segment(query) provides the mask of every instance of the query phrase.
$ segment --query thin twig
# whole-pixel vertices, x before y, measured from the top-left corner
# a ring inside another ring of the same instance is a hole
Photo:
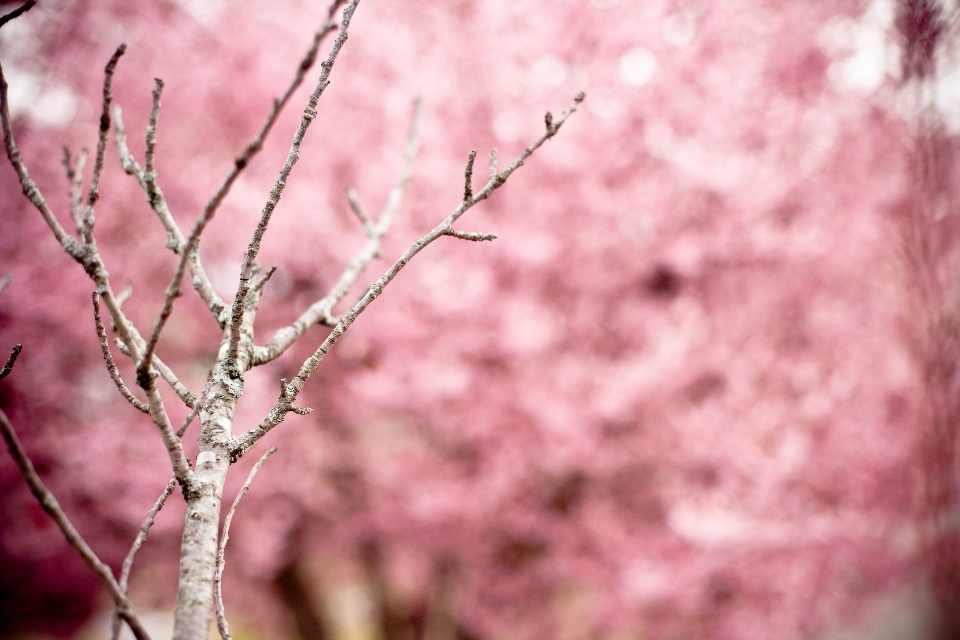
[[[275,100],[265,122],[256,136],[235,159],[233,167],[216,192],[205,207],[202,217],[211,217],[225,197],[238,176],[261,149],[264,141],[275,123],[280,113],[289,101],[294,92],[302,83],[307,73],[315,63],[320,46],[324,38],[338,27],[334,19],[339,7],[346,3],[346,0],[333,0],[329,7],[326,19],[320,30],[315,34],[313,43],[299,65],[295,77],[280,99]]]
[[[277,447],[272,447],[260,459],[251,470],[243,486],[236,497],[224,521],[219,548],[217,555],[215,578],[214,582],[215,586],[216,611],[218,627],[222,640],[231,640],[229,629],[224,610],[221,587],[223,570],[225,563],[225,547],[229,538],[229,530],[233,516],[241,499],[247,492],[256,474],[268,457],[277,451]]]
[[[203,391],[195,403],[191,411],[182,423],[177,432],[177,437],[181,439],[189,426],[204,407],[206,403],[213,376],[213,368],[208,373],[207,379]]]
[[[133,285],[132,281],[128,281],[124,288],[120,293],[116,295],[116,301],[118,306],[122,308],[123,305],[132,297],[133,291]]]
[[[292,170],[300,155],[300,148],[308,128],[317,115],[316,106],[323,92],[329,84],[329,77],[335,62],[348,36],[349,24],[360,0],[351,0],[344,10],[339,31],[327,58],[321,65],[322,70],[317,83],[306,105],[286,159],[262,212],[261,217],[245,254],[240,276],[240,281],[231,310],[230,333],[227,357],[228,365],[235,365],[237,360],[241,329],[247,296],[250,290],[254,267],[263,237],[273,213],[281,197]],[[233,372],[235,376],[241,372]]]
[[[345,297],[374,258],[380,256],[382,240],[387,233],[398,210],[409,181],[419,146],[423,109],[422,101],[418,99],[414,104],[414,111],[405,147],[401,170],[396,183],[391,190],[376,225],[367,217],[366,227],[368,239],[361,251],[355,255],[328,294],[310,306],[294,323],[277,331],[269,344],[255,348],[253,366],[263,364],[280,356],[313,325],[319,322],[327,322],[334,326],[340,321],[332,316],[334,307]],[[367,215],[358,213],[362,221]],[[348,190],[348,200],[352,199]]]
[[[99,185],[101,173],[103,168],[107,139],[110,127],[110,105],[112,101],[112,82],[115,71],[120,58],[126,51],[126,44],[121,44],[110,59],[104,70],[105,74],[103,89],[103,98],[102,111],[100,119],[97,149],[91,181],[88,191],[86,210],[83,217],[82,231],[81,235],[85,244],[91,245],[94,222],[94,209],[99,197]]]
[[[28,0],[25,4],[0,18],[0,27],[30,10],[35,5],[38,0]]]
[[[475,149],[470,151],[465,171],[464,197],[462,201],[467,202],[471,201],[473,196],[472,183],[473,168],[477,153]]]
[[[122,169],[128,174],[135,177],[146,195],[147,201],[159,218],[167,233],[166,246],[179,255],[184,251],[186,241],[168,206],[163,193],[154,174],[149,187],[143,170],[131,154],[127,145],[127,134],[123,123],[121,110],[118,105],[113,108],[115,141]],[[201,263],[197,251],[188,256],[188,264],[194,287],[213,315],[214,319],[222,326],[223,322],[221,315],[227,304],[217,294]],[[155,120],[154,114],[159,110],[159,96],[155,94],[151,118]]]
[[[491,241],[497,238],[497,234],[493,233],[464,232],[452,229],[445,231],[445,235],[451,236],[459,239],[471,241]]]
[[[19,179],[23,193],[27,198],[38,210],[57,240],[68,254],[79,261],[83,259],[83,251],[79,243],[71,236],[66,233],[56,218],[35,182],[30,178],[29,173],[14,140],[9,109],[8,96],[8,86],[0,64],[0,120],[2,124],[5,148],[9,159]],[[13,14],[20,15],[25,11],[18,9],[0,20],[0,24],[12,19]],[[31,6],[36,3],[27,3]]]
[[[8,272],[1,276],[0,277],[0,293],[2,293],[9,285],[12,280],[12,272]]]
[[[146,168],[141,170],[129,151],[119,109],[115,110],[116,125],[115,133],[122,166],[127,173],[136,177],[147,194],[148,201],[160,219],[168,234],[167,245],[180,255],[181,259],[174,277],[175,285],[170,285],[179,291],[184,261],[191,274],[194,287],[213,314],[221,328],[226,327],[226,317],[222,315],[227,305],[215,291],[201,264],[197,248],[201,232],[211,220],[239,175],[261,149],[279,115],[316,61],[318,50],[325,36],[337,28],[334,19],[336,11],[347,0],[334,0],[330,5],[325,23],[315,35],[312,45],[300,63],[294,78],[282,96],[274,102],[261,129],[254,138],[235,159],[230,171],[206,205],[194,225],[189,237],[185,237],[170,212],[156,179],[153,169],[153,148],[155,144],[156,116],[159,110],[159,91],[163,88],[160,82],[154,92],[154,106],[151,116],[151,124],[148,128]],[[165,300],[165,308],[173,306],[168,290],[168,296]],[[164,312],[161,313],[160,328],[165,321]]]
[[[65,232],[57,220],[35,182],[31,179],[14,140],[9,110],[8,87],[0,66],[0,119],[3,129],[5,147],[10,161],[18,175],[24,194],[38,210],[66,252],[82,265],[95,284],[128,352],[135,362],[140,362],[143,341],[133,324],[125,316],[117,303],[110,285],[107,271],[93,241],[92,209],[99,182],[99,170],[95,167],[95,178],[91,183],[91,196],[88,200],[89,225],[85,225],[85,241],[82,245]],[[171,464],[181,484],[188,486],[192,480],[192,473],[181,444],[170,424],[161,396],[154,383],[145,389],[152,419],[157,426],[169,455]],[[112,74],[117,60],[122,53],[122,47],[115,53],[107,67],[104,88],[104,111],[101,118],[101,141],[104,141],[104,129],[109,130],[109,102],[112,97],[110,87]],[[102,157],[102,150],[98,148],[98,158]]]
[[[489,164],[488,181],[494,179],[497,174],[498,164],[498,153],[496,148],[492,148],[489,155]]]
[[[79,154],[74,159],[68,147],[64,144],[63,149],[64,157],[62,163],[66,169],[69,183],[70,213],[78,233],[83,233],[83,218],[82,203],[83,199],[82,184],[83,170],[88,153],[87,149],[83,148]]]
[[[572,105],[532,144],[523,151],[508,167],[491,178],[481,191],[468,201],[464,201],[442,222],[430,232],[413,243],[408,249],[350,310],[345,313],[340,321],[314,353],[303,364],[297,376],[284,389],[274,407],[257,427],[233,440],[231,458],[239,458],[248,449],[267,433],[281,423],[292,409],[293,404],[309,377],[316,369],[329,351],[356,319],[381,293],[411,259],[425,247],[441,236],[448,235],[454,223],[468,210],[492,194],[541,146],[558,132],[569,116],[574,113],[585,96],[581,92],[575,98]]]
[[[0,371],[0,379],[7,377],[11,372],[22,350],[22,344],[16,344],[11,350],[11,352],[2,368]]]
[[[369,236],[372,232],[373,228],[373,223],[361,205],[357,192],[352,188],[348,188],[346,191],[346,196],[351,207],[351,208],[360,221],[365,230]]]
[[[156,516],[163,506],[166,500],[170,496],[177,485],[177,480],[175,475],[169,481],[164,490],[148,513],[122,565],[119,586],[123,593],[127,594],[129,583],[129,578],[134,560],[139,550],[147,539],[148,533],[154,522]],[[111,640],[117,640],[120,632],[120,618],[118,612],[115,608],[111,622]]]
[[[24,479],[44,510],[52,517],[63,533],[68,543],[73,546],[96,575],[116,604],[118,615],[126,621],[137,640],[150,640],[150,637],[136,613],[133,606],[117,582],[108,566],[100,560],[69,520],[54,496],[41,480],[24,450],[12,426],[4,412],[0,409],[0,429],[11,455]]]
[[[253,292],[261,293],[266,285],[278,268],[274,265],[269,268],[266,273],[263,274],[252,287]]]
[[[152,362],[153,367],[161,378],[165,380],[171,388],[187,407],[192,408],[196,406],[197,398],[179,379],[169,366],[164,363],[158,356],[154,355]],[[137,361],[134,354],[121,339],[115,339],[114,343],[121,352],[135,361]]]
[[[92,296],[96,329],[102,352],[109,374],[123,397],[132,405],[139,410],[145,413],[149,414],[149,406],[134,396],[130,391],[123,381],[117,366],[112,356],[106,332],[100,316],[99,294],[93,291]]]
[[[140,361],[137,365],[137,380],[139,386],[144,387],[150,384],[150,373],[151,365],[162,331],[172,312],[175,299],[181,295],[181,283],[186,270],[189,257],[199,241],[199,237],[205,225],[195,225],[184,249],[181,253],[174,275],[166,291],[163,306],[148,340]],[[155,79],[152,108],[146,135],[145,167],[143,173],[143,178],[147,188],[148,196],[151,202],[160,197],[157,182],[155,163],[155,150],[157,142],[157,129],[160,110],[160,99],[164,85],[163,80]]]

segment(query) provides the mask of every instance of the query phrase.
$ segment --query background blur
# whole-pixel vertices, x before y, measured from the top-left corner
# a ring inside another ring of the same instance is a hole
[[[280,266],[266,290],[258,327],[261,343],[327,290],[364,239],[343,193],[355,186],[368,211],[378,211],[397,174],[415,96],[426,102],[422,149],[401,213],[368,282],[460,202],[466,154],[497,147],[504,163],[541,133],[546,109],[558,113],[583,89],[584,107],[493,198],[462,218],[458,228],[499,233],[492,245],[440,240],[417,257],[340,342],[304,391],[312,416],[290,418],[259,447],[278,446],[239,508],[231,533],[224,581],[227,614],[237,640],[507,640],[960,638],[960,512],[957,499],[960,327],[957,202],[960,105],[954,4],[929,0],[589,0],[364,0],[264,245],[261,262]],[[247,0],[46,0],[0,33],[0,47],[20,147],[32,174],[61,214],[68,203],[60,146],[95,148],[103,65],[120,42],[129,44],[113,84],[135,155],[140,159],[154,76],[166,80],[157,157],[160,184],[181,227],[190,224],[290,79],[326,13],[326,2]],[[119,397],[104,369],[93,327],[89,280],[59,247],[4,162],[0,170],[0,270],[15,277],[0,301],[0,347],[25,344],[15,372],[0,387],[0,402],[71,518],[105,560],[117,566],[171,471],[154,427]],[[0,456],[0,637],[102,637],[109,604],[94,578],[30,495],[7,455]],[[97,239],[115,286],[136,285],[127,309],[140,328],[152,324],[176,261],[136,182],[121,172],[111,140],[98,208]],[[222,296],[233,296],[242,255],[312,86],[314,71],[205,234],[200,253]],[[131,596],[163,637],[171,624],[183,506],[176,493],[161,513],[134,570]],[[201,389],[219,338],[207,312],[188,289],[158,350],[195,393]],[[254,426],[274,402],[279,377],[290,377],[326,333],[316,327],[286,356],[249,374],[236,431]],[[235,467],[224,498],[231,501],[257,454]]]

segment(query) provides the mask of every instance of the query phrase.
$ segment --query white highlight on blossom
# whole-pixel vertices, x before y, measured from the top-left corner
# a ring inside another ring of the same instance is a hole
[[[590,97],[585,103],[588,110],[593,114],[600,118],[607,120],[612,120],[621,117],[626,111],[624,104],[619,98],[617,94],[603,87],[599,87],[590,93]]]
[[[224,0],[175,0],[176,4],[199,22],[205,24],[211,24],[221,15],[225,7]]]
[[[594,7],[601,10],[607,10],[623,4],[627,1],[625,0],[590,0],[590,4]]]
[[[671,579],[669,569],[658,567],[648,562],[636,561],[629,564],[624,572],[623,577],[627,591],[632,597],[642,601],[653,600],[665,597],[670,587]]]
[[[556,57],[551,55],[544,55],[536,60],[532,65],[529,72],[529,81],[531,85],[541,88],[557,88],[563,85],[569,76],[569,70],[568,65]]]
[[[687,12],[677,12],[667,17],[663,22],[661,26],[661,34],[666,42],[678,48],[684,48],[690,45],[693,41],[696,35],[696,22],[694,17]]]
[[[948,130],[952,133],[960,133],[960,64],[955,60],[949,60],[939,66],[934,88],[931,99],[934,106],[941,115]]]
[[[840,15],[827,22],[817,35],[821,49],[834,59],[828,70],[828,78],[835,91],[843,93],[871,94],[879,88],[887,76],[895,73],[898,53],[895,43],[888,37],[893,20],[895,8],[893,0],[874,0],[858,20]]]
[[[515,142],[523,137],[524,129],[524,122],[522,116],[514,111],[506,111],[497,115],[494,119],[492,125],[493,132],[498,141],[504,143]]]
[[[676,134],[668,124],[662,121],[651,121],[644,126],[643,141],[645,148],[651,156],[674,163],[703,185],[716,190],[729,190],[737,187],[750,170],[749,160],[726,149],[714,148],[705,148],[695,136],[682,137]]]
[[[239,278],[242,265],[238,262],[230,261],[213,261],[208,265],[204,265],[211,283],[216,291],[225,291],[234,292],[237,288],[239,284]]]
[[[11,114],[14,118],[25,117],[40,125],[62,129],[72,122],[78,106],[78,98],[69,88],[62,86],[44,86],[44,82],[40,76],[18,68],[9,64],[4,71],[9,85],[8,96]]]
[[[549,309],[539,304],[520,302],[507,304],[503,312],[504,324],[501,334],[502,343],[508,349],[516,353],[528,355],[542,351],[551,345],[555,337],[557,326],[557,322]]]
[[[645,85],[652,79],[657,67],[657,60],[653,53],[644,47],[635,47],[625,52],[619,60],[618,71],[621,82],[629,86],[638,87]]]

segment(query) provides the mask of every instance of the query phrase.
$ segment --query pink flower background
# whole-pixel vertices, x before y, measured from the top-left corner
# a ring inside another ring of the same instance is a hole
[[[492,245],[443,238],[415,259],[339,343],[303,393],[314,414],[290,419],[265,439],[280,451],[267,462],[237,513],[227,554],[225,606],[255,637],[282,638],[294,632],[275,585],[289,567],[311,567],[326,580],[373,551],[396,599],[430,603],[431,584],[444,583],[460,634],[476,638],[815,638],[860,625],[897,593],[927,593],[947,611],[958,606],[956,534],[937,527],[957,512],[953,393],[958,319],[952,283],[956,146],[949,93],[920,104],[922,73],[901,65],[911,50],[910,13],[925,2],[633,0],[365,0],[360,7],[260,256],[279,268],[266,290],[257,329],[261,344],[329,288],[364,239],[343,192],[355,186],[368,211],[378,211],[396,178],[415,96],[425,101],[422,147],[401,212],[368,282],[460,202],[467,153],[496,147],[505,163],[542,132],[544,111],[561,112],[581,89],[588,98],[563,129],[487,202],[462,218],[459,229],[498,233]],[[181,226],[189,226],[287,83],[326,13],[324,2],[46,1],[0,34],[18,141],[32,173],[61,214],[68,202],[59,146],[95,146],[103,66],[120,41],[129,44],[113,82],[135,155],[141,156],[154,76],[166,80],[157,154],[159,181]],[[116,567],[171,471],[153,425],[121,400],[105,371],[95,336],[86,275],[62,251],[5,166],[0,169],[0,268],[14,279],[0,299],[0,347],[23,342],[23,354],[0,397],[43,475],[99,554]],[[30,495],[8,457],[0,463],[0,623],[5,635],[31,628],[66,636],[106,603],[95,580]],[[176,261],[135,180],[123,174],[110,147],[97,215],[97,240],[116,288],[135,283],[128,310],[140,328],[151,326]],[[205,234],[200,252],[221,296],[232,296],[242,256],[311,87],[304,86]],[[218,330],[193,292],[186,291],[158,352],[197,393],[215,356]],[[133,594],[138,607],[171,608],[183,507],[176,493],[162,513],[134,570]],[[316,327],[285,357],[249,373],[235,431],[253,427],[275,402],[279,377],[290,377],[325,334]],[[257,454],[235,468],[225,495],[231,501]],[[184,438],[194,456],[196,426]]]

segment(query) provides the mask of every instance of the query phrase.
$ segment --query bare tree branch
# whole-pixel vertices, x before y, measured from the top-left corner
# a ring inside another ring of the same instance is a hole
[[[165,380],[171,388],[184,403],[187,407],[194,408],[197,402],[197,398],[179,379],[169,366],[164,363],[158,356],[154,355],[152,361],[153,367],[161,378]],[[115,339],[114,343],[121,352],[136,362],[138,361],[133,353],[121,339]]]
[[[57,240],[68,254],[78,260],[82,260],[83,252],[79,243],[64,231],[36,184],[30,177],[14,139],[12,130],[8,99],[8,86],[0,64],[0,120],[2,124],[5,148],[9,159],[19,179],[24,194],[27,198],[38,210]],[[24,12],[19,9],[0,19],[1,24]],[[33,2],[28,2],[28,6],[33,6]]]
[[[150,511],[140,529],[124,561],[121,571],[120,585],[123,592],[127,593],[129,578],[135,556],[146,540],[149,530],[152,526],[157,513],[161,510],[166,500],[172,493],[177,484],[177,478],[175,474],[170,480]],[[211,370],[208,374],[206,383],[203,392],[190,413],[184,420],[177,432],[177,437],[181,439],[189,426],[199,413],[209,390],[213,371]],[[115,609],[111,624],[111,640],[117,640],[119,632],[119,617]]]
[[[253,367],[277,358],[301,337],[310,327],[319,322],[328,322],[335,326],[337,321],[332,316],[334,307],[345,297],[374,258],[380,255],[383,239],[387,233],[398,210],[411,175],[415,159],[418,151],[423,110],[422,101],[418,99],[414,105],[414,112],[405,148],[400,174],[396,183],[389,193],[387,200],[376,224],[372,222],[364,211],[355,192],[351,189],[346,193],[351,206],[364,225],[368,238],[363,248],[352,259],[334,286],[325,297],[311,305],[294,323],[277,331],[271,343],[254,349]]]
[[[133,283],[129,280],[120,293],[116,295],[116,302],[118,306],[122,308],[123,305],[132,297],[133,291]],[[115,327],[113,330],[116,331]]]
[[[425,247],[441,236],[451,235],[452,225],[468,210],[478,203],[484,200],[505,183],[512,173],[543,144],[555,135],[571,114],[575,112],[585,96],[581,91],[571,105],[535,142],[525,149],[507,168],[493,176],[479,193],[464,201],[442,222],[430,232],[413,243],[408,249],[394,264],[341,319],[317,350],[303,364],[298,374],[290,383],[285,385],[276,404],[260,424],[243,435],[235,438],[232,444],[232,458],[238,458],[262,437],[285,419],[286,414],[292,411],[293,403],[309,377],[317,368],[327,353],[356,319],[381,293],[411,259]]]
[[[126,135],[119,106],[114,110],[116,143],[124,171],[136,178],[146,193],[148,201],[160,219],[168,234],[167,245],[182,257],[174,277],[175,285],[171,285],[158,323],[161,329],[172,306],[171,289],[179,292],[184,266],[190,270],[194,287],[213,314],[220,327],[226,327],[226,317],[222,315],[227,305],[215,291],[201,264],[198,252],[199,236],[212,218],[238,176],[261,149],[278,116],[315,62],[320,45],[327,34],[336,29],[334,17],[337,10],[346,0],[334,0],[330,5],[325,23],[315,35],[313,44],[299,64],[295,77],[280,99],[275,100],[265,122],[256,136],[236,158],[230,172],[207,204],[195,223],[189,238],[185,237],[170,212],[156,178],[154,163],[154,150],[156,143],[156,125],[159,112],[159,99],[163,84],[157,79],[154,93],[153,106],[147,132],[146,168],[141,169],[130,153],[126,143]],[[153,336],[159,336],[156,326],[147,347],[154,342]]]
[[[87,196],[87,206],[84,215],[81,235],[85,244],[90,245],[93,241],[94,211],[96,203],[99,198],[99,182],[103,167],[108,134],[110,127],[110,105],[112,101],[112,81],[115,70],[120,58],[126,52],[126,44],[121,44],[113,54],[105,68],[105,76],[103,88],[103,102],[99,128],[98,142],[92,177]]]
[[[163,506],[166,500],[172,493],[177,484],[177,479],[175,475],[169,481],[164,490],[148,513],[122,565],[119,585],[122,592],[126,595],[129,584],[129,578],[136,555],[146,540],[149,530],[152,526],[156,516]],[[117,640],[120,632],[120,620],[119,611],[115,609],[111,622],[111,640]]]
[[[459,239],[471,241],[491,241],[497,238],[497,234],[493,233],[464,232],[452,229],[445,231],[445,235],[451,236]]]
[[[275,100],[264,124],[256,136],[235,159],[233,167],[205,208],[202,217],[212,217],[214,213],[229,191],[233,183],[249,162],[261,149],[264,141],[275,123],[277,118],[316,61],[319,48],[324,38],[337,28],[335,18],[336,11],[348,0],[333,0],[328,9],[327,17],[322,27],[315,35],[312,45],[300,63],[295,77],[281,98]],[[344,30],[349,22],[349,18],[343,28]]]
[[[473,168],[477,153],[476,150],[471,150],[468,159],[465,171],[464,201],[469,202],[473,198],[472,182]]]
[[[177,432],[177,437],[181,439],[189,426],[199,413],[204,407],[207,401],[207,397],[211,386],[214,371],[212,368],[208,373],[204,388],[201,394],[197,399],[190,413],[185,418]]]
[[[88,274],[97,285],[97,289],[115,324],[122,340],[135,362],[141,362],[142,340],[133,325],[123,314],[110,286],[108,276],[93,239],[93,208],[98,196],[99,173],[102,168],[102,157],[105,150],[105,136],[110,124],[109,103],[112,97],[111,82],[117,61],[125,49],[122,45],[113,55],[105,70],[104,94],[104,107],[101,117],[97,161],[88,199],[87,211],[84,218],[84,241],[82,245],[66,233],[53,214],[37,186],[30,178],[13,136],[8,100],[8,86],[0,67],[0,119],[2,123],[7,154],[20,180],[24,193],[39,211],[66,252],[83,265]],[[151,382],[145,389],[152,419],[158,427],[179,480],[186,486],[189,482],[192,474],[183,451],[181,444],[169,422],[161,397],[151,376]]]
[[[142,388],[150,384],[149,377],[153,358],[163,329],[173,310],[174,301],[181,295],[181,283],[190,257],[195,251],[202,232],[210,218],[201,216],[195,224],[180,256],[174,275],[166,291],[163,306],[152,331],[141,359],[137,366],[137,375],[138,383]],[[146,136],[145,168],[143,175],[151,203],[160,196],[157,184],[157,177],[155,167],[156,132],[160,109],[160,99],[164,84],[162,80],[156,78],[153,94],[153,105]]]
[[[154,177],[152,188],[148,186],[143,170],[132,156],[126,142],[127,136],[122,119],[122,111],[118,105],[113,108],[115,140],[122,167],[126,173],[136,178],[147,196],[147,200],[167,232],[166,247],[180,255],[185,249],[186,241],[167,204],[161,188]],[[227,305],[216,292],[200,261],[199,254],[195,251],[189,255],[188,265],[192,278],[194,288],[210,310],[218,324],[225,326],[221,315]],[[154,97],[155,105],[151,113],[152,114],[158,109],[157,103],[159,96]]]
[[[0,379],[7,377],[11,372],[22,350],[22,344],[16,344],[11,350],[11,352],[2,368],[0,371]]]
[[[83,169],[89,152],[84,147],[74,160],[68,147],[64,144],[63,149],[64,157],[62,163],[66,169],[70,188],[69,192],[70,200],[70,213],[78,233],[83,233],[83,216],[82,203],[83,199],[82,184]]]
[[[235,512],[241,499],[247,492],[256,474],[268,457],[277,451],[277,447],[272,447],[260,459],[251,470],[243,486],[236,497],[224,521],[217,557],[215,579],[215,591],[216,611],[218,627],[222,640],[231,640],[229,629],[224,610],[221,585],[223,572],[225,564],[225,547],[229,538],[229,529]]]
[[[106,589],[116,605],[118,614],[130,627],[137,640],[150,640],[150,637],[137,615],[132,603],[128,599],[106,564],[102,562],[71,523],[53,495],[42,482],[25,452],[12,426],[4,412],[0,409],[0,429],[11,455],[16,463],[22,476],[42,507],[53,519],[64,534],[67,542],[73,546],[96,575]]]
[[[353,188],[348,188],[346,191],[346,196],[351,207],[369,236],[372,232],[373,228],[373,223],[361,205],[358,195]]]
[[[11,12],[1,17],[0,18],[0,27],[30,10],[35,5],[38,0],[28,0],[25,4]]]
[[[108,339],[100,314],[99,299],[99,294],[93,291],[92,298],[94,310],[95,324],[102,352],[109,374],[123,397],[132,405],[139,410],[145,413],[149,414],[149,406],[134,396],[123,382],[122,378],[110,351]]]
[[[287,181],[299,157],[300,148],[308,128],[317,114],[316,107],[320,97],[329,83],[329,77],[339,53],[347,39],[350,21],[360,0],[351,0],[344,10],[339,31],[327,58],[321,65],[322,70],[316,86],[307,103],[287,157],[268,199],[262,211],[261,217],[244,257],[239,286],[234,299],[231,312],[230,337],[227,356],[229,364],[236,364],[246,299],[250,289],[250,282],[262,239],[274,211],[281,197]]]

